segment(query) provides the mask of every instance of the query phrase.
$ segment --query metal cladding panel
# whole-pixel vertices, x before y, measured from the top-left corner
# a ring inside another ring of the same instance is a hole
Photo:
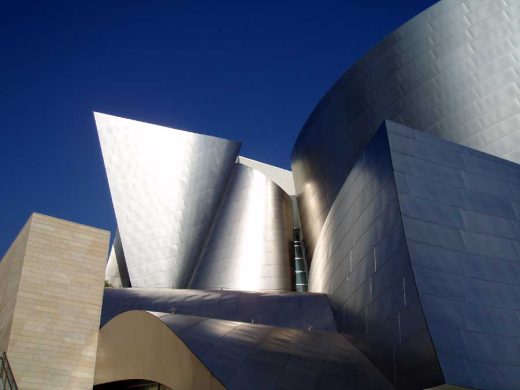
[[[280,327],[333,331],[337,330],[326,295],[321,294],[281,292],[260,293],[240,291],[229,291],[154,289],[143,289],[135,288],[127,289],[105,288],[101,317],[101,326],[117,315],[130,310],[143,310],[190,315],[235,321],[264,324]]]
[[[131,287],[131,283],[129,278],[128,271],[120,237],[118,229],[116,231],[114,241],[111,249],[107,264],[105,276],[105,280],[109,282],[112,287],[120,288],[123,287]]]
[[[447,383],[473,388],[494,390],[520,388],[520,166],[516,164],[395,124],[387,123],[388,133],[400,205],[413,271],[429,330]]]
[[[279,389],[309,390],[313,389],[374,390],[394,389],[384,377],[347,339],[337,332],[309,331],[282,328],[175,314],[152,313],[175,333],[185,344],[224,385],[228,389],[248,389],[252,390]]]
[[[310,291],[327,293],[338,325],[388,378],[399,389],[426,388],[444,384],[483,389],[514,389],[520,382],[520,316],[520,196],[520,165],[387,121],[370,141],[352,170],[331,209],[318,241],[310,273]]]
[[[283,290],[287,291],[292,289],[291,274],[291,247],[293,238],[292,205],[290,196],[260,171],[244,165],[236,163],[227,189],[216,216],[206,244],[189,287],[199,289],[232,289],[258,291],[267,290]]]
[[[364,147],[384,119],[390,119],[497,156],[520,163],[520,6],[518,0],[443,0],[418,15],[393,32],[343,75],[320,102],[305,124],[294,147],[292,158],[292,164],[304,235],[311,258],[318,237],[329,210],[349,173]]]
[[[236,162],[241,164],[257,170],[263,173],[271,180],[284,190],[288,195],[293,196],[295,195],[294,182],[292,172],[278,167],[267,164],[241,156],[239,156]]]
[[[310,270],[309,291],[327,293],[339,330],[355,340],[356,345],[398,389],[429,388],[443,383],[443,378],[428,331],[418,296],[408,252],[400,211],[386,131],[383,127],[366,147],[351,171],[332,206],[319,238]]]
[[[95,116],[112,198],[131,283],[136,287],[163,287],[178,288],[187,287],[219,202],[238,154],[240,143],[97,113]]]
[[[122,288],[122,282],[120,274],[116,255],[114,246],[112,246],[107,263],[106,267],[105,276],[105,281],[108,281],[112,287],[118,288]]]

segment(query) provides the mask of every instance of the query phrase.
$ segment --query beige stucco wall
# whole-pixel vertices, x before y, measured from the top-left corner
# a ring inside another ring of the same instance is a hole
[[[104,275],[110,232],[34,213],[5,256],[0,264],[0,344],[6,351],[18,385],[21,390],[30,389],[91,389],[93,383],[99,322],[104,282]]]
[[[142,311],[128,311],[113,318],[100,330],[99,343],[95,380],[95,385],[128,379],[143,379],[159,383],[175,390],[223,390],[224,386],[217,379],[178,337],[160,320],[161,314]]]

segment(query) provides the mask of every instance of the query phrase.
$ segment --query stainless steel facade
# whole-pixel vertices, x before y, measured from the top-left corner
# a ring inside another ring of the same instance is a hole
[[[105,281],[110,283],[111,287],[119,288],[123,287],[120,275],[114,246],[112,246],[108,259],[105,274]]]
[[[96,121],[111,193],[131,284],[136,287],[164,287],[177,288],[187,287],[219,202],[225,189],[229,175],[238,155],[239,143],[211,137],[96,113]]]
[[[340,390],[391,390],[392,387],[382,374],[375,370],[370,361],[345,338],[336,332],[318,331],[314,332],[298,329],[293,329],[179,314],[153,312],[143,314],[148,316],[149,321],[160,321],[161,329],[168,329],[177,336],[195,357],[204,364],[226,389],[233,390],[305,389]],[[120,332],[113,332],[112,339],[118,338],[123,331],[134,324],[132,316],[140,313],[130,312],[116,317],[101,329],[102,335],[105,328],[109,329],[113,323],[129,318],[127,326],[120,326]],[[143,322],[135,334],[136,339],[153,338],[150,334],[153,325],[148,322]],[[140,368],[148,362],[138,362],[143,354],[149,352],[148,348],[144,351],[133,349],[127,360]],[[177,369],[178,365],[176,361],[171,367],[157,358],[156,371]],[[110,361],[106,356],[111,354],[111,349],[106,349],[102,338],[99,346],[104,353],[98,358]],[[178,374],[190,376],[193,372],[183,372]],[[126,341],[121,339],[119,345]]]
[[[241,164],[237,163],[231,176],[229,185],[221,203],[204,249],[190,285],[193,289],[216,289],[220,288],[246,290],[281,290],[290,291],[292,287],[290,263],[293,235],[292,204],[289,195],[260,171]]]
[[[127,287],[131,287],[130,279],[128,274],[128,270],[119,232],[117,229],[116,231],[112,247],[110,251],[105,274],[105,281],[110,283],[111,286],[116,288]]]
[[[423,314],[408,253],[406,238],[402,223],[387,134],[384,127],[366,147],[341,189],[333,205],[319,237],[310,271],[309,291],[327,293],[340,331],[358,340],[357,345],[398,389],[418,389],[429,388],[442,383],[442,375]]]
[[[244,158],[247,165],[237,162],[239,143],[96,113],[96,120],[119,229],[107,267],[107,279],[115,286],[187,288],[261,290],[291,290],[293,285],[291,266],[293,239],[292,199],[274,180],[290,189],[291,172]]]
[[[302,294],[291,292],[257,292],[218,290],[162,289],[143,289],[137,288],[125,289],[107,288],[104,294],[101,318],[101,326],[119,314],[131,310],[145,310],[196,316],[226,320],[267,325],[278,327],[307,330],[336,331],[337,329],[329,303],[325,294],[316,294],[310,293]]]
[[[305,124],[293,150],[292,163],[304,234],[310,256],[329,210],[348,174],[364,147],[384,119],[389,119],[516,162],[520,162],[520,7],[518,0],[443,0],[421,13],[392,33],[347,71],[323,98]]]
[[[363,151],[336,198],[318,240],[310,274],[310,291],[327,293],[340,331],[358,340],[357,345],[398,389],[423,389],[444,383],[478,389],[514,389],[520,384],[520,345],[518,341],[520,325],[520,213],[518,191],[520,183],[520,166],[516,164],[387,121]]]
[[[400,126],[389,126],[389,138],[402,219],[415,280],[428,327],[446,383],[481,389],[518,389],[520,382],[520,269],[520,166],[516,164]]]
[[[305,124],[293,148],[292,161],[298,205],[291,216],[291,173],[238,157],[238,145],[224,140],[214,157],[223,162],[218,175],[182,173],[187,182],[221,183],[204,214],[204,238],[187,241],[200,250],[182,267],[182,282],[163,285],[188,287],[194,290],[150,289],[106,290],[103,323],[127,310],[152,310],[161,319],[228,388],[389,388],[412,390],[447,385],[493,390],[520,389],[520,153],[520,2],[516,0],[443,0],[397,29],[347,71],[323,98]],[[125,235],[162,245],[171,216],[161,208],[140,210],[139,216],[152,212],[165,223],[143,237],[135,234],[150,227],[131,215],[136,206],[155,198],[133,194],[123,202],[123,193],[145,186],[148,195],[159,184],[142,175],[127,174],[136,167],[133,149],[110,134],[102,141],[117,216],[128,228],[121,234],[126,253]],[[309,290],[315,294],[288,294],[280,292],[294,287],[290,269],[292,228],[300,225],[310,260]],[[156,259],[151,252],[139,258],[139,272],[154,270],[147,280],[161,283],[161,267],[149,267]],[[205,151],[200,157],[188,141],[178,148],[190,152],[190,163],[209,160]],[[185,196],[181,208],[190,210],[192,198]],[[176,205],[161,197],[159,204]],[[258,292],[228,291],[218,289],[254,290]],[[360,365],[362,356],[371,360]],[[187,223],[179,218],[177,227]],[[148,166],[158,167],[157,159]]]

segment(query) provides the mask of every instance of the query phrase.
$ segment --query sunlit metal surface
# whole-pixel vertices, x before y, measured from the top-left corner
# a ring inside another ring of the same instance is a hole
[[[144,289],[136,288],[126,289],[106,288],[104,294],[101,318],[101,326],[117,315],[130,310],[143,310],[175,313],[235,321],[254,323],[291,328],[336,331],[337,329],[327,297],[323,294],[301,294],[290,292],[266,292],[262,293],[239,291],[223,291],[176,289]]]
[[[340,330],[355,338],[358,346],[398,388],[428,388],[444,383],[478,389],[513,389],[520,383],[518,338],[520,334],[520,212],[518,192],[520,188],[520,165],[387,121],[370,141],[351,171],[332,206],[317,243],[310,274],[310,291],[327,293]]]
[[[347,178],[332,207],[318,240],[310,270],[309,291],[326,293],[334,313],[339,330],[358,340],[357,345],[398,389],[420,389],[432,387],[442,383],[442,373],[428,331],[417,292],[408,253],[406,238],[403,230],[386,129],[384,125],[366,147]]]
[[[323,98],[307,121],[293,149],[292,164],[301,213],[304,235],[311,258],[319,234],[328,212],[348,174],[366,144],[384,119],[390,119],[509,160],[520,162],[520,6],[518,0],[443,0],[418,15],[392,33],[347,71]]]
[[[241,164],[237,163],[232,174],[228,188],[221,203],[206,245],[189,288],[204,289],[216,289],[220,288],[257,291],[266,290],[291,290],[291,249],[293,237],[292,206],[290,196],[260,171]]]
[[[121,335],[128,327],[135,326],[135,322],[140,319],[139,326],[129,343],[134,344],[133,339],[149,339],[154,340],[155,332],[168,329],[183,342],[201,363],[229,390],[267,390],[271,389],[304,390],[318,389],[327,390],[392,390],[393,388],[380,372],[347,339],[337,332],[315,331],[281,328],[257,324],[244,323],[178,314],[158,313],[129,312],[116,317],[101,329],[100,348],[104,353],[99,358],[108,361],[103,365],[108,366],[111,360],[106,358],[112,354],[112,349],[124,350],[125,340]],[[136,367],[136,372],[149,363],[145,360],[140,364],[133,364],[145,354],[149,354],[150,348],[142,350],[132,348],[132,354],[127,359],[133,362],[126,367]],[[154,356],[148,357],[157,361],[157,373],[169,366]],[[119,325],[120,333],[115,329],[110,333],[110,337],[103,337],[106,329],[110,329],[114,325]],[[169,353],[158,343],[156,347],[161,358]],[[188,371],[177,375],[197,375]],[[178,369],[178,365],[172,362],[173,366],[170,370]],[[163,340],[167,341],[169,335],[163,334]],[[127,376],[133,374],[126,369]],[[112,359],[117,363],[121,359]]]
[[[105,274],[105,280],[110,283],[111,286],[117,288],[122,288],[122,283],[120,275],[114,246],[112,246],[107,263]]]
[[[95,116],[113,203],[132,285],[138,287],[187,287],[228,179],[238,154],[240,143],[97,113]]]
[[[118,230],[117,229],[109,256],[105,274],[105,280],[113,287],[131,287],[131,284],[123,248]]]
[[[267,176],[271,180],[284,190],[288,195],[293,196],[295,195],[295,191],[293,177],[292,172],[278,167],[267,164],[241,156],[238,156],[237,163],[248,166],[261,172]]]

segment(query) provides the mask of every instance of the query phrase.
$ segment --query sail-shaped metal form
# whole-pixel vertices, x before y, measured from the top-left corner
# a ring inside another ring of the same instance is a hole
[[[291,196],[276,183],[293,193],[292,175],[289,171],[238,156],[240,143],[102,114],[96,114],[96,121],[119,230],[107,266],[107,279],[116,287],[218,288],[252,290],[293,290],[293,279],[291,269],[293,220]]]
[[[236,142],[97,113],[95,117],[112,198],[131,283],[136,287],[164,287],[181,288],[187,286],[210,227],[215,212],[238,154],[240,144]]]

